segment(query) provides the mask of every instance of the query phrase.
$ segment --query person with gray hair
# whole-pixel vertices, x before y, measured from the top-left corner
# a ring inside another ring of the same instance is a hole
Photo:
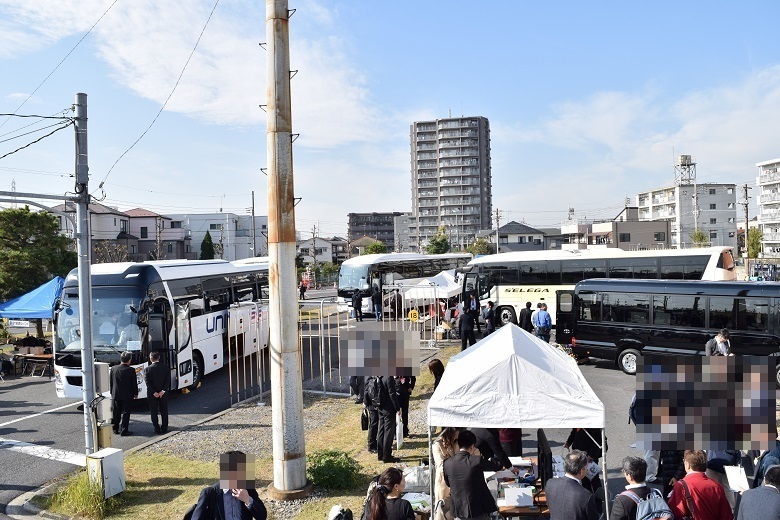
[[[647,469],[647,462],[642,458],[634,456],[630,456],[623,459],[622,464],[622,473],[629,485],[625,486],[625,491],[615,497],[610,515],[610,520],[636,520],[638,502],[647,498],[650,494],[652,490],[646,485],[645,481]]]
[[[599,510],[595,495],[583,487],[581,482],[587,473],[588,457],[584,451],[573,450],[564,457],[564,463],[565,477],[550,479],[547,483],[545,489],[548,507],[550,511],[550,520],[595,520],[599,518]]]
[[[776,465],[768,468],[764,476],[764,482],[761,487],[750,489],[743,492],[740,501],[738,502],[735,516],[737,520],[770,519],[780,519],[780,466]]]

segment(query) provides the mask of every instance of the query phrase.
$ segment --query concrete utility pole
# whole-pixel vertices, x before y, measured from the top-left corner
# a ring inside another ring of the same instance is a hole
[[[77,223],[76,237],[77,241],[78,268],[79,316],[81,327],[82,392],[84,407],[85,448],[87,456],[95,451],[94,433],[90,405],[95,397],[94,392],[94,360],[91,330],[91,271],[90,267],[91,243],[88,183],[89,179],[87,133],[87,94],[77,92],[75,106],[75,132],[76,142],[75,191],[78,199],[76,203]]]
[[[255,257],[260,256],[257,254],[256,243],[256,235],[255,212],[255,204],[254,191],[251,192],[252,200],[251,214],[252,222],[252,256]]]
[[[296,251],[296,236],[295,232],[289,49],[289,13],[287,0],[266,0],[267,74],[267,111],[268,207],[270,358],[272,408],[274,480],[268,491],[269,498],[280,500],[298,499],[311,493],[312,485],[306,481],[306,465],[301,376],[298,343],[297,281],[295,265]]]
[[[748,241],[749,235],[749,216],[748,211],[750,198],[748,194],[748,190],[752,188],[747,185],[749,184],[743,184],[744,203],[740,203],[744,206],[745,220],[745,228],[744,239],[745,257],[746,259],[745,264],[745,268],[746,276],[750,277],[749,262],[750,258]]]
[[[495,211],[496,225],[496,253],[500,252],[499,251],[499,241],[500,213],[498,208],[497,207]]]

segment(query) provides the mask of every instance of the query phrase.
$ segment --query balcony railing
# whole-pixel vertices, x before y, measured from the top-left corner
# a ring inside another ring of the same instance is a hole
[[[762,205],[763,204],[774,202],[780,202],[780,193],[769,193],[761,195],[760,194],[759,201]]]
[[[780,233],[776,232],[765,232],[763,235],[763,241],[766,242],[780,242]]]

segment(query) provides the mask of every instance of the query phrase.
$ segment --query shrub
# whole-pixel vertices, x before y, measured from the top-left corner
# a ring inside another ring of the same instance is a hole
[[[92,519],[101,520],[112,511],[117,510],[120,500],[116,497],[112,497],[107,500],[103,499],[101,488],[95,483],[91,482],[87,473],[83,471],[74,477],[65,485],[59,489],[51,499],[51,506],[54,511],[64,513],[68,515]]]
[[[360,482],[361,465],[347,452],[338,450],[319,450],[307,455],[307,477],[316,485],[330,489],[345,489],[352,488]]]

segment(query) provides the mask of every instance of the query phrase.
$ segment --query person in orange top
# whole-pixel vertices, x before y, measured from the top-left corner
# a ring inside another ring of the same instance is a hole
[[[668,504],[676,520],[681,520],[686,517],[700,518],[710,520],[733,520],[733,513],[721,485],[704,474],[707,468],[707,457],[705,452],[700,450],[686,450],[683,459],[686,476],[675,483]]]

